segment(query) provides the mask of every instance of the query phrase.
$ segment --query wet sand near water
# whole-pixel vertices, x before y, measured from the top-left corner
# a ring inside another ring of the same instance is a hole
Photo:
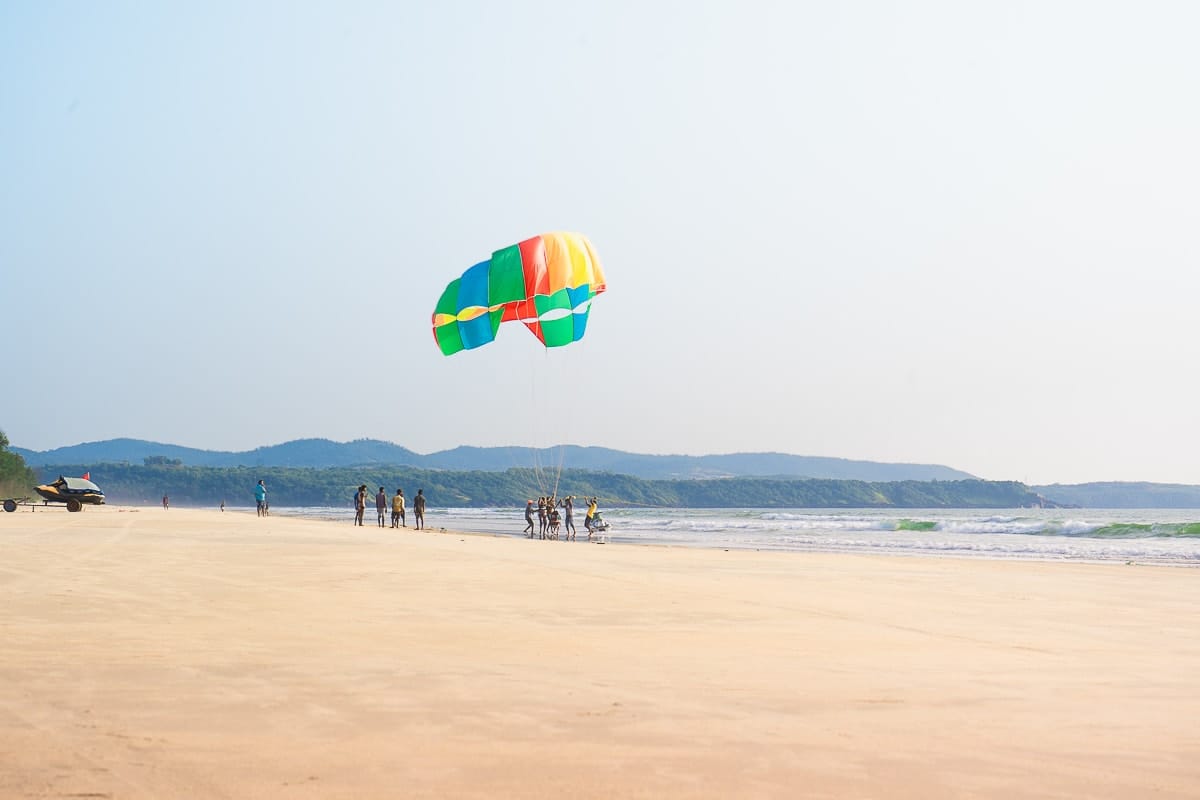
[[[1200,794],[1200,571],[1159,567],[733,551],[555,542],[353,525],[231,511],[103,507],[72,515],[61,509],[0,513],[0,798],[562,798],[1196,798]]]

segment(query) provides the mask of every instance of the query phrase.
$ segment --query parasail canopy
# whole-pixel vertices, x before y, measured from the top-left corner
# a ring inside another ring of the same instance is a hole
[[[474,265],[448,285],[438,301],[432,319],[434,337],[443,354],[448,356],[465,349],[474,349],[493,341],[502,322],[520,321],[547,347],[563,346],[579,340],[585,333],[592,299],[607,289],[603,270],[594,249],[586,237],[577,233],[557,232],[543,234],[494,252],[489,260]]]

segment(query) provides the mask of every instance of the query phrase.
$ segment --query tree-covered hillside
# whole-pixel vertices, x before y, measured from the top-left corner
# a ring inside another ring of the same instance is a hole
[[[372,493],[382,485],[389,494],[399,487],[410,497],[422,488],[432,506],[505,507],[523,505],[526,500],[550,493],[533,470],[512,469],[501,472],[427,470],[398,467],[330,468],[215,468],[158,463],[146,465],[112,464],[47,467],[43,478],[52,479],[59,474],[76,475],[88,471],[113,504],[146,504],[158,502],[165,493],[175,505],[216,506],[223,501],[232,506],[253,506],[253,488],[259,479],[266,481],[272,506],[349,506],[357,486],[365,483]],[[748,478],[701,480],[646,480],[621,474],[568,470],[560,476],[558,495],[598,496],[607,505],[674,507],[820,508],[893,507],[919,508],[942,507],[1012,508],[1039,504],[1040,498],[1020,482],[954,481],[909,481],[873,483],[849,480],[795,480]]]
[[[537,449],[522,447],[461,447],[424,455],[389,442],[365,438],[343,443],[322,439],[303,439],[243,452],[210,451],[132,439],[116,439],[69,446],[42,452],[16,449],[30,465],[119,463],[143,464],[148,459],[166,459],[196,466],[221,467],[311,467],[315,468],[389,466],[458,471],[500,471],[539,464],[566,464],[576,469],[632,475],[647,479],[706,479],[720,477],[764,477],[819,478],[878,481],[916,480],[920,481],[973,479],[971,474],[939,465],[877,462],[777,453],[742,453],[696,456],[638,454],[598,447],[566,446]]]
[[[0,430],[0,498],[18,498],[33,495],[32,487],[36,481],[36,473],[28,467],[20,455],[9,450],[9,441],[4,432]]]

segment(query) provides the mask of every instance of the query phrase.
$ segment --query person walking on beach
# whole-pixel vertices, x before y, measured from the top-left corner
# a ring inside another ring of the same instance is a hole
[[[531,540],[534,536],[533,501],[528,499],[525,511],[525,518],[527,523],[526,528],[521,532],[525,533],[527,531]]]
[[[423,494],[423,489],[419,489],[414,499],[414,507],[415,529],[424,529],[424,514],[426,502],[425,498]]]
[[[388,506],[388,498],[385,489],[381,485],[375,499],[377,510],[377,523],[379,527],[384,527]]]
[[[403,489],[397,488],[396,493],[392,499],[392,507],[391,528],[398,528],[402,526],[406,527],[405,518],[405,501],[402,490]]]
[[[539,534],[541,539],[546,538],[548,524],[547,501],[546,497],[540,497],[538,503]]]
[[[357,526],[362,526],[367,501],[366,492],[366,484],[360,486],[355,496],[355,517],[354,524]]]
[[[167,494],[163,494],[162,503],[164,510],[167,510],[169,506],[169,499]]]
[[[266,503],[267,491],[263,480],[259,479],[254,491],[255,492],[257,511],[257,516],[266,516]]]
[[[573,520],[573,496],[568,495],[564,499],[561,504],[564,510],[563,527],[563,532],[564,540],[575,540],[576,529]]]

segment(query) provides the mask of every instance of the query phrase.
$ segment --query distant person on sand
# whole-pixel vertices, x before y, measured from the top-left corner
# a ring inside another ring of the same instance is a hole
[[[397,488],[395,496],[392,499],[392,505],[391,528],[406,527],[405,518],[405,500],[402,489]]]
[[[413,503],[415,522],[416,529],[424,529],[424,514],[426,502],[425,498],[423,494],[423,489],[419,489],[414,499]]]
[[[545,539],[548,525],[547,500],[545,497],[540,497],[538,503],[539,534],[541,539]]]
[[[254,489],[255,493],[257,509],[257,516],[265,516],[267,512],[266,500],[267,496],[267,491],[263,481],[261,478]]]
[[[560,503],[564,510],[563,529],[564,540],[575,540],[576,529],[573,520],[573,496],[569,495]]]
[[[169,502],[168,495],[164,494],[162,499],[162,503],[164,510],[167,510],[169,506]]]
[[[384,527],[388,506],[388,499],[384,487],[381,486],[376,496],[377,522],[379,527]]]
[[[585,528],[588,533],[588,540],[591,541],[593,532],[592,527],[593,519],[596,513],[598,502],[596,497],[590,498],[588,508],[585,517]]]
[[[527,524],[525,529],[523,529],[522,533],[529,532],[529,538],[534,538],[534,523],[533,516],[534,512],[532,500],[528,500],[526,508],[524,513]]]
[[[362,526],[367,501],[366,492],[366,484],[360,486],[355,496],[355,517],[354,524],[358,526]]]

